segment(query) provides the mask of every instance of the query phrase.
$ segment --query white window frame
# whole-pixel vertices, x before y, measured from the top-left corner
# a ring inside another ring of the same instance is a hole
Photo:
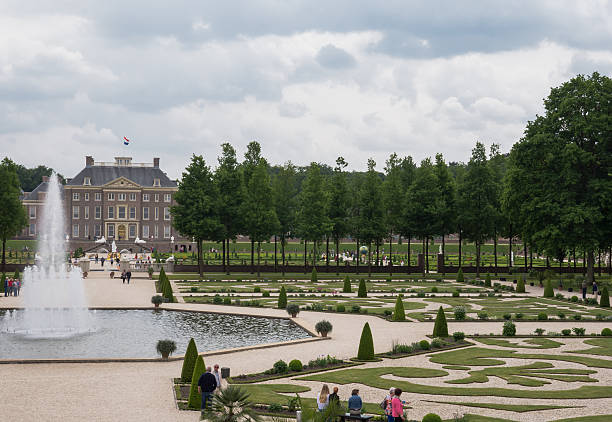
[[[35,236],[36,234],[36,223],[30,223],[29,226],[28,231],[30,236]]]
[[[149,220],[149,207],[143,207],[142,210],[142,219],[145,220]]]
[[[171,194],[164,194],[164,202],[170,203],[171,201]]]
[[[108,200],[111,201],[115,200],[115,194],[113,192],[109,192],[108,195]]]
[[[130,193],[129,196],[129,200],[132,201],[136,201],[136,193]]]
[[[154,210],[154,218],[156,221],[159,220],[159,207],[155,207]]]
[[[72,218],[75,219],[79,219],[80,217],[80,207],[78,206],[73,206],[72,209]]]
[[[113,206],[109,206],[107,210],[108,211],[108,215],[107,213],[109,219],[114,219],[115,217],[115,210]]]
[[[148,239],[150,234],[149,225],[143,225],[142,228],[142,235],[143,239]]]
[[[101,201],[102,199],[102,193],[98,192],[96,192],[95,195],[95,201]]]
[[[118,206],[117,209],[117,219],[127,219],[127,207],[125,206]],[[123,209],[123,217],[121,217],[121,212]]]
[[[155,187],[161,187],[160,180],[159,178],[154,178],[153,185]]]
[[[154,196],[155,198],[155,202],[159,202],[160,197],[159,194],[155,194]]]
[[[31,205],[27,208],[29,208],[29,218],[31,219],[35,219],[36,217],[36,209],[37,207],[33,205]]]
[[[126,201],[126,194],[124,193],[118,193],[118,201]]]
[[[74,238],[78,238],[79,236],[79,225],[77,224],[73,224],[72,229],[72,237]]]
[[[84,238],[87,238],[89,235],[89,226],[87,223],[84,227]]]
[[[91,178],[89,177],[84,177],[83,185],[87,186],[91,186]]]
[[[89,201],[89,193],[84,193],[84,201]]]
[[[150,200],[150,194],[146,193],[145,192],[142,196],[142,201],[145,202],[149,202]]]
[[[137,233],[137,228],[136,224],[129,224],[128,227],[128,238],[135,238]]]
[[[169,207],[164,207],[164,220],[166,221],[170,221],[171,218],[170,209]]]
[[[89,207],[87,206],[85,207],[84,208],[84,219],[89,219]]]
[[[129,207],[129,219],[135,220],[137,218],[136,213],[136,207]],[[132,210],[133,212],[133,217],[132,214]]]
[[[110,224],[106,226],[107,230],[107,234],[109,238],[114,238],[115,236],[115,228],[114,224]],[[112,235],[111,233],[112,230]]]
[[[165,225],[164,228],[164,239],[166,239],[170,238],[171,234],[171,230],[169,225]]]
[[[77,192],[73,192],[73,201],[79,201],[80,199],[80,194]]]
[[[102,231],[102,226],[101,224],[98,224],[94,225],[94,237],[98,238],[101,237]]]
[[[156,225],[154,227],[154,236],[155,238],[159,238],[159,227],[160,226]]]
[[[100,220],[102,215],[102,207],[100,206],[95,206],[95,212],[94,217],[96,220]]]

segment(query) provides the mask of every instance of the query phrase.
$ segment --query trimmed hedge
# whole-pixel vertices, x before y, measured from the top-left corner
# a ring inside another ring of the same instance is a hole
[[[489,273],[487,273],[485,279],[485,286],[488,287],[492,287],[491,277]]]
[[[187,383],[192,381],[192,377],[194,370],[195,365],[198,355],[197,348],[195,342],[193,338],[191,338],[188,344],[185,355],[182,368],[181,375],[181,382]]]
[[[316,282],[318,281],[318,277],[317,273],[316,268],[313,268],[311,274],[311,282]]]
[[[523,279],[519,279],[517,282],[516,291],[518,293],[525,293],[525,282]]]
[[[373,339],[370,327],[368,322],[366,322],[363,328],[360,340],[357,358],[360,360],[374,360],[375,358]]]
[[[457,273],[456,280],[456,281],[462,283],[464,282],[464,276],[463,272],[461,268],[460,267]]]
[[[399,295],[396,300],[395,309],[393,315],[393,321],[404,321],[406,320],[405,315],[405,310],[403,304],[402,299]]]
[[[425,415],[421,422],[442,422],[442,421],[441,417],[436,414],[430,413],[426,415]]]
[[[285,309],[287,306],[287,295],[286,290],[284,286],[281,286],[278,299],[277,306],[278,309]]]
[[[360,281],[358,291],[357,297],[362,298],[368,297],[367,296],[367,291],[366,286],[365,279],[362,278]]]
[[[554,291],[551,283],[550,280],[547,280],[545,285],[543,297],[546,298],[554,298]]]
[[[437,337],[444,338],[449,336],[448,331],[447,323],[446,318],[442,306],[440,306],[437,315],[434,326],[433,333],[433,337]]]
[[[202,400],[201,395],[198,391],[198,382],[200,377],[205,371],[205,367],[203,357],[199,355],[195,362],[194,370],[192,374],[190,392],[188,402],[188,407],[195,409],[200,409]]]
[[[348,275],[347,275],[344,280],[343,291],[343,293],[352,293],[352,289],[350,279]]]
[[[599,306],[601,307],[605,307],[609,308],[610,306],[609,293],[607,287],[608,286],[604,286],[601,292],[601,296]]]

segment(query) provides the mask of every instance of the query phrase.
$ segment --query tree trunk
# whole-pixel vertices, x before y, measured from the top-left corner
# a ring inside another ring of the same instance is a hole
[[[422,239],[422,254],[424,254],[425,262],[427,259],[427,257],[425,251],[426,251],[425,240],[425,236],[423,236]],[[423,276],[427,272],[428,266],[426,262],[425,265],[423,269]]]
[[[282,263],[282,274],[284,277],[285,273],[285,267],[286,263],[285,256],[285,235],[281,236],[281,245]]]
[[[313,268],[316,268],[317,254],[317,240],[313,241],[313,245],[312,262]]]
[[[443,264],[444,264],[442,270],[443,270],[443,274],[445,274],[445,240],[445,236],[443,233],[442,238],[442,246]],[[438,270],[439,272],[439,269]]]
[[[587,268],[586,277],[587,283],[592,283],[594,280],[594,251],[590,250],[587,255]]]
[[[509,238],[509,243],[508,262],[508,266],[509,272],[511,272],[512,262],[512,235],[510,235]]]
[[[359,239],[356,239],[357,244],[356,257],[356,274],[359,274],[359,259],[360,261]]]
[[[259,280],[260,276],[260,258],[261,246],[261,242],[258,242],[257,247],[257,277]]]
[[[254,242],[255,241],[251,240],[251,274],[255,273],[254,272]]]
[[[408,266],[411,266],[411,235],[409,234],[407,238],[408,242]]]
[[[371,277],[371,242],[368,242],[368,277]]]
[[[587,269],[586,268],[587,263],[586,260],[587,262],[586,252],[583,252],[583,274],[586,274]]]
[[[379,251],[380,241],[377,240],[376,243],[376,265],[377,267],[380,266],[380,262]]]
[[[225,239],[223,239],[222,244],[222,264],[223,270],[225,273],[226,269],[226,264],[225,243]]]
[[[477,241],[476,244],[476,254],[477,252],[476,261],[476,275],[479,279],[480,275],[480,242]]]
[[[329,236],[326,236],[326,262],[327,272],[329,272]]]
[[[336,246],[336,252],[335,256],[336,262],[336,275],[339,275],[339,236],[336,236],[335,240]]]
[[[198,239],[197,242],[198,270],[201,279],[202,277],[203,279],[203,270],[202,253],[201,246],[202,248],[202,243],[200,239]],[[4,261],[4,254],[3,256],[3,263]],[[4,248],[3,250],[3,255],[4,253]]]
[[[429,273],[429,239],[426,235],[425,242],[425,272],[428,273]]]
[[[276,273],[278,264],[277,257],[277,235],[274,235],[274,270]]]
[[[527,271],[528,266],[527,261],[527,246],[526,241],[523,242],[524,246],[524,266],[526,273]]]
[[[458,267],[461,268],[462,266],[462,231],[463,230],[459,229],[459,239],[458,258]]]
[[[497,269],[498,265],[497,258],[497,234],[495,230],[494,239],[494,262],[495,270],[495,274],[496,276],[498,272]]]
[[[307,240],[304,239],[304,272],[306,275],[307,271]]]
[[[393,264],[392,255],[392,239],[393,233],[390,233],[389,250],[389,260],[390,276],[392,276],[392,268]]]

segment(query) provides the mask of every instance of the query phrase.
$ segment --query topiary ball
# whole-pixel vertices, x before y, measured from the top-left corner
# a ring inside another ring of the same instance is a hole
[[[289,370],[297,372],[302,371],[303,367],[303,366],[300,360],[296,359],[292,360],[291,360],[289,364]]]
[[[436,414],[431,413],[426,415],[425,415],[421,422],[442,422],[442,421],[441,417]]]
[[[612,336],[612,329],[608,328],[604,328],[601,332],[601,336]]]

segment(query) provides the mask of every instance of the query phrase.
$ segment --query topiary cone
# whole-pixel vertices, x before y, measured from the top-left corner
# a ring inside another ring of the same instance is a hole
[[[440,306],[437,315],[434,326],[433,333],[433,337],[448,337],[448,330],[447,323],[444,312],[442,306]]]
[[[395,308],[393,316],[393,321],[404,321],[406,320],[405,316],[405,312],[402,300],[400,296],[398,296],[396,301]]]
[[[316,268],[313,267],[311,274],[311,282],[313,282],[313,283],[318,281],[318,277],[317,273]]]
[[[517,282],[516,292],[519,293],[525,293],[525,283],[523,279],[519,279]]]
[[[487,272],[485,279],[485,286],[488,287],[492,287],[491,278],[490,274],[488,273]]]
[[[181,381],[185,383],[191,382],[196,360],[198,356],[197,348],[195,342],[193,338],[191,338],[188,344],[185,355],[182,368],[181,375]]]
[[[374,360],[374,350],[373,339],[369,323],[366,322],[363,328],[361,336],[360,341],[358,352],[357,359],[362,360]]]
[[[347,275],[344,280],[343,291],[343,293],[351,293],[352,291],[352,289],[350,279],[348,275]]]
[[[278,309],[286,309],[287,305],[287,294],[284,286],[281,286],[278,299],[277,306]]]
[[[605,307],[609,308],[610,307],[609,294],[607,287],[604,287],[601,292],[600,304],[598,305],[601,307]]]
[[[459,268],[456,279],[457,282],[463,283],[464,281],[464,277],[463,272],[461,268]]]
[[[544,290],[543,297],[546,298],[553,298],[554,296],[554,291],[551,283],[550,280],[547,280],[546,283]]]
[[[362,298],[368,297],[367,296],[367,291],[366,286],[365,279],[361,279],[359,285],[357,297]]]
[[[205,372],[205,368],[204,361],[202,356],[197,356],[195,363],[194,370],[192,374],[191,384],[189,397],[188,404],[189,407],[195,409],[200,409],[202,400],[201,395],[198,391],[198,382],[201,375]]]

